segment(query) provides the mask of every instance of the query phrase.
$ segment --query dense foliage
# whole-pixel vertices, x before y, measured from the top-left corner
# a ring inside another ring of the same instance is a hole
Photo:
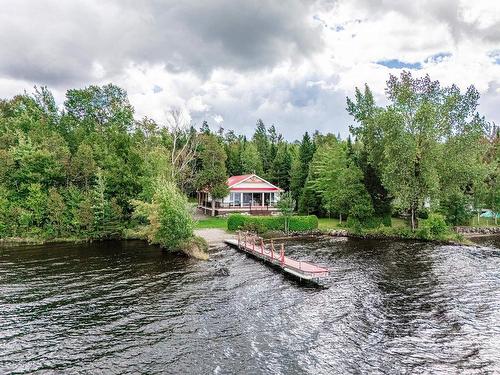
[[[253,216],[238,214],[231,214],[228,219],[227,223],[228,229],[232,231],[239,230],[248,230],[255,231],[259,233],[263,233],[267,231],[284,231],[287,229],[293,232],[302,232],[318,229],[318,219],[315,215],[301,216],[292,216],[287,219],[283,216]]]
[[[228,193],[224,182],[228,175],[255,173],[291,192],[288,202],[303,215],[334,216],[351,225],[371,227],[383,224],[390,225],[390,216],[396,214],[408,217],[414,232],[420,220],[439,212],[447,225],[465,224],[483,208],[500,212],[500,189],[499,130],[477,113],[479,95],[472,86],[463,93],[456,86],[444,87],[427,77],[415,78],[405,71],[400,77],[390,76],[386,89],[388,105],[378,107],[369,88],[356,89],[355,97],[347,100],[347,110],[356,122],[351,128],[352,138],[343,139],[331,134],[305,133],[300,141],[287,142],[275,128],[258,119],[255,132],[251,138],[221,128],[215,133],[206,122],[197,131],[181,111],[171,110],[167,124],[159,124],[148,118],[137,120],[124,90],[112,85],[69,90],[60,108],[47,88],[36,88],[35,92],[0,101],[0,237],[71,238],[103,239],[122,236],[123,231],[145,226],[150,220],[136,211],[145,205],[156,204],[158,214],[169,218],[163,225],[170,228],[174,216],[180,215],[178,226],[184,226],[188,231],[173,236],[180,239],[190,235],[192,226],[185,214],[185,196],[194,196],[196,189],[203,189],[220,198]],[[158,232],[166,246],[174,246],[175,239],[165,232]],[[158,178],[166,182],[163,188],[157,184]]]

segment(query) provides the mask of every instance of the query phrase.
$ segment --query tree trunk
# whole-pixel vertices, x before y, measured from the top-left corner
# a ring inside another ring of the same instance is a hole
[[[339,217],[339,224],[342,224],[342,215],[340,212]]]
[[[412,203],[411,212],[411,225],[412,231],[415,231],[416,227],[416,214],[414,205]]]

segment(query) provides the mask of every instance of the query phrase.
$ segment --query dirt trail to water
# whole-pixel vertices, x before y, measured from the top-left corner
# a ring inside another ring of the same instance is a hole
[[[223,244],[225,239],[235,238],[236,236],[233,234],[227,233],[225,230],[216,228],[211,228],[209,229],[201,229],[195,230],[195,234],[205,239],[208,243],[210,247],[215,247],[219,246]]]

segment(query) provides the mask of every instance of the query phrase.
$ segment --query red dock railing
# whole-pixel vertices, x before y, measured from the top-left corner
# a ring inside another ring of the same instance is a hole
[[[329,269],[325,267],[319,266],[308,262],[295,260],[285,255],[285,248],[283,243],[281,244],[278,257],[276,257],[276,251],[273,240],[270,241],[270,244],[267,248],[262,238],[248,232],[237,232],[237,241],[231,240],[226,240],[226,243],[235,246],[239,249],[251,254],[267,262],[280,267],[284,271],[300,278],[315,281],[329,276]]]

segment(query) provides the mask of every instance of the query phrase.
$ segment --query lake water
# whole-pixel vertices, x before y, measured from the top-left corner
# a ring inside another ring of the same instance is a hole
[[[288,243],[287,251],[297,257],[328,265],[333,273],[329,289],[321,289],[305,286],[233,249],[223,247],[213,254],[210,262],[202,262],[171,255],[137,241],[69,245],[65,244],[0,249],[0,373],[97,373],[250,374],[442,373],[487,374],[500,372],[500,243],[497,237],[478,239],[484,247],[444,246],[414,242],[368,241],[339,238]],[[229,269],[230,276],[217,276],[221,267]]]

